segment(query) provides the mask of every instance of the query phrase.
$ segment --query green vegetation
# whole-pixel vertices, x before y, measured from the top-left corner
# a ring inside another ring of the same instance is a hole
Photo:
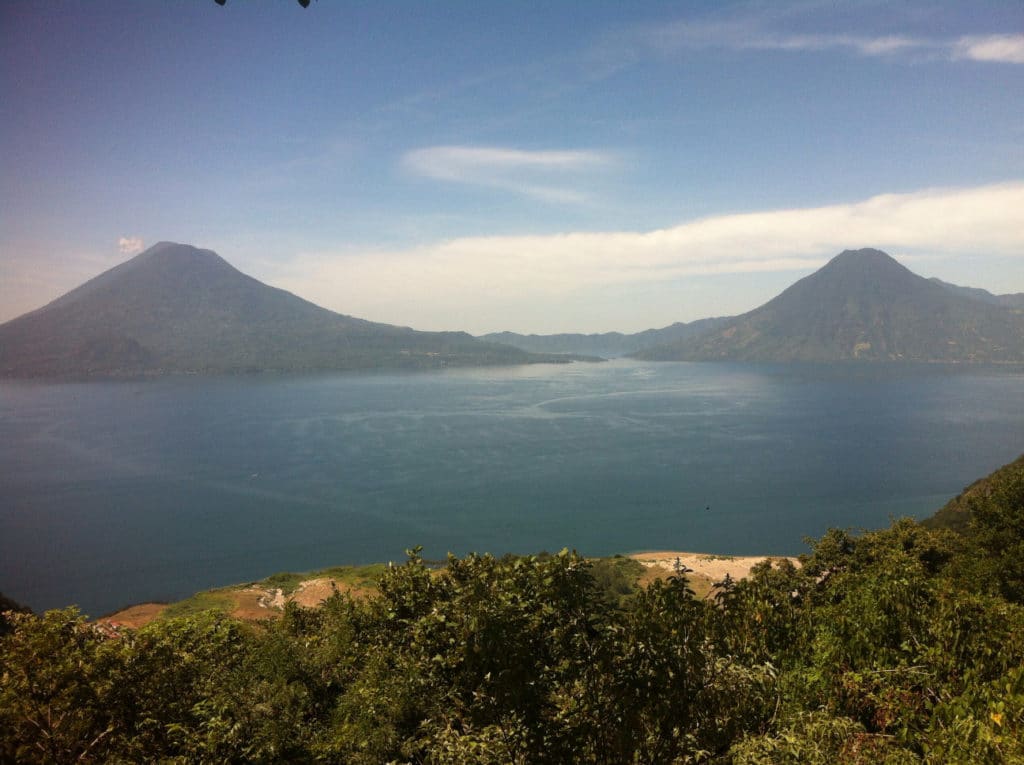
[[[932,516],[922,521],[922,525],[932,529],[947,528],[962,533],[970,533],[969,527],[974,508],[986,504],[993,495],[1006,490],[1013,484],[1019,485],[1024,474],[1024,454],[1014,461],[1000,468],[989,475],[976,481]]]
[[[589,562],[590,572],[594,585],[608,606],[622,609],[626,608],[638,589],[638,582],[645,570],[643,565],[635,560],[618,555],[611,558],[594,559]]]
[[[453,556],[439,573],[411,550],[406,564],[380,571],[376,595],[358,599],[337,593],[317,610],[286,605],[282,619],[253,626],[210,611],[173,618],[110,638],[72,610],[6,615],[14,630],[0,639],[0,762],[80,762],[595,763],[1024,763],[1024,590],[1019,561],[1024,543],[1024,476],[1020,470],[999,476],[974,507],[966,535],[899,520],[886,529],[857,536],[835,529],[814,542],[799,568],[786,561],[757,565],[748,579],[725,583],[713,600],[699,600],[680,575],[639,588],[636,562],[621,558],[590,562],[571,552],[531,557]]]
[[[252,587],[272,592],[279,589],[285,597],[294,594],[303,582],[326,577],[350,590],[370,592],[375,590],[380,577],[387,569],[386,564],[372,564],[364,566],[338,566],[304,573],[282,572],[274,574],[259,582],[232,586],[199,592],[183,600],[172,603],[156,618],[163,621],[196,615],[205,612],[215,612],[222,615],[232,614],[239,605],[236,595]],[[272,616],[274,612],[268,611],[266,616]]]
[[[215,611],[229,614],[233,607],[233,602],[223,589],[196,593],[190,597],[172,604],[160,615],[162,619],[171,619],[191,616],[208,611]]]
[[[332,567],[306,573],[280,572],[271,576],[255,584],[269,588],[280,588],[285,595],[292,594],[303,581],[320,578],[329,578],[353,587],[362,588],[374,588],[377,581],[387,568],[385,564],[373,564],[359,567],[344,566]]]
[[[924,521],[925,526],[936,529],[951,529],[960,534],[972,555],[964,555],[958,563],[963,575],[974,577],[989,594],[997,594],[1016,602],[1024,602],[1024,454],[1017,459],[971,485],[932,517]]]
[[[30,609],[17,602],[12,599],[5,596],[0,591],[0,636],[6,634],[13,629],[9,620],[9,612],[31,613]]]

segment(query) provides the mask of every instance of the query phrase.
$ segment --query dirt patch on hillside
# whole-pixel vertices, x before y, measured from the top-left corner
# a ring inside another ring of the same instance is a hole
[[[129,607],[106,617],[97,620],[97,624],[106,624],[116,628],[124,627],[134,629],[144,626],[155,619],[168,608],[167,604],[145,603]]]
[[[364,599],[376,591],[371,587],[360,587],[329,577],[322,577],[302,581],[292,593],[286,595],[282,589],[255,585],[215,591],[224,595],[232,605],[225,611],[235,618],[252,622],[279,618],[286,603],[293,601],[304,608],[316,608],[335,593],[346,593],[357,599]],[[112,627],[137,629],[155,620],[169,607],[165,604],[146,603],[133,606],[98,620],[97,624]]]
[[[318,578],[310,580],[303,581],[287,599],[296,603],[300,606],[308,608],[313,608],[317,607],[334,594],[345,590],[332,578]]]
[[[283,595],[280,589],[271,589],[252,586],[229,593],[233,606],[230,615],[235,618],[250,621],[257,621],[270,618],[277,618],[284,603]]]
[[[684,573],[696,595],[702,598],[713,597],[717,590],[715,583],[723,581],[726,575],[735,580],[745,579],[754,566],[766,560],[772,561],[774,565],[783,560],[788,560],[796,566],[801,565],[796,557],[764,556],[731,556],[684,552],[662,551],[633,553],[629,557],[643,564],[647,569],[638,582],[645,586],[656,579],[664,579],[673,575],[678,568],[688,570]]]

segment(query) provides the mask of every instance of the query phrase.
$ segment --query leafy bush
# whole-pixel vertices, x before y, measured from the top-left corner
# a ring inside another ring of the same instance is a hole
[[[681,574],[640,589],[638,564],[623,558],[591,563],[572,552],[526,557],[451,556],[442,570],[427,565],[413,549],[404,565],[379,569],[376,594],[358,599],[337,592],[315,611],[288,604],[279,622],[247,625],[204,607],[223,608],[215,595],[198,596],[177,609],[178,616],[111,637],[70,609],[43,614],[9,613],[10,632],[0,638],[0,762],[228,762],[605,763],[866,763],[1023,762],[1024,746],[1024,614],[1013,556],[1021,543],[1019,488],[1012,480],[985,493],[972,518],[972,536],[963,537],[900,520],[883,530],[857,535],[834,529],[813,543],[802,565],[762,563],[744,581],[723,583],[714,601],[697,599]],[[365,577],[367,570],[346,569],[332,574]],[[279,575],[269,581],[289,587],[293,575]]]

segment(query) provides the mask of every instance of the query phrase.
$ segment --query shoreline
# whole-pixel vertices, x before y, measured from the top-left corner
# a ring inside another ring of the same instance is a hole
[[[196,598],[213,597],[228,607],[231,616],[249,621],[278,618],[285,603],[293,600],[303,607],[314,608],[336,591],[349,592],[357,596],[365,596],[369,591],[365,580],[356,582],[347,577],[329,575],[345,568],[353,571],[356,567],[339,567],[335,569],[291,575],[291,587],[283,588],[268,580],[231,585],[199,592],[177,603],[145,602],[133,604],[95,619],[93,623],[115,631],[122,628],[137,629],[157,619],[166,611]],[[616,556],[636,561],[646,568],[639,581],[642,587],[657,579],[664,579],[673,575],[678,564],[685,568],[687,579],[699,598],[712,597],[718,589],[714,586],[728,575],[735,580],[745,579],[754,566],[766,560],[774,562],[788,560],[796,566],[801,565],[796,557],[763,555],[740,556],[693,552],[656,550],[635,552]]]

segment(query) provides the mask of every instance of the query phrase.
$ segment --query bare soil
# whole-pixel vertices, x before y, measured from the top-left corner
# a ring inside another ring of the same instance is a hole
[[[715,584],[724,580],[727,573],[734,581],[746,578],[754,566],[766,560],[772,561],[774,566],[780,560],[788,560],[796,566],[800,565],[798,559],[794,557],[785,558],[777,556],[728,556],[689,552],[661,551],[633,553],[629,557],[640,562],[648,569],[639,581],[641,585],[646,585],[655,580],[667,578],[675,574],[677,567],[684,569],[688,582],[698,597],[705,598],[712,597],[719,591]]]
[[[125,627],[133,629],[137,629],[156,619],[168,606],[167,604],[145,603],[129,607],[109,616],[99,619],[98,624],[107,624],[113,627]]]
[[[342,581],[327,577],[302,581],[293,593],[286,595],[281,589],[253,585],[220,591],[231,600],[232,606],[229,612],[232,617],[247,621],[260,621],[279,617],[286,603],[292,601],[303,607],[315,608],[336,592],[347,593],[356,598],[366,598],[373,590],[354,586]],[[145,603],[133,606],[98,620],[96,624],[117,628],[125,627],[137,629],[157,619],[168,606],[164,604]]]

